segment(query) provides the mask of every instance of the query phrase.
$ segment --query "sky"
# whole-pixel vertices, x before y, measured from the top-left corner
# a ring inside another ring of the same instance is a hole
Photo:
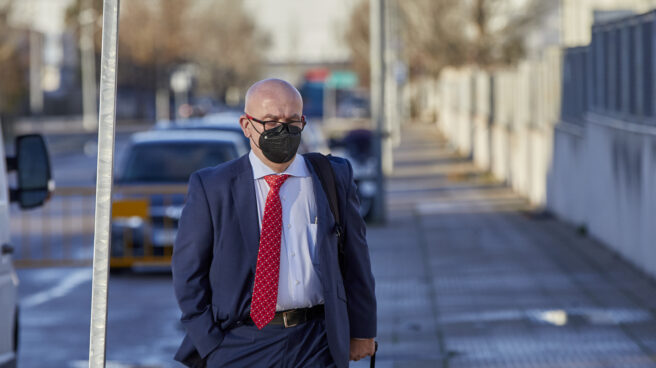
[[[46,65],[58,65],[61,61],[63,57],[60,36],[64,27],[64,18],[66,9],[73,0],[20,0],[13,3],[14,10],[12,14],[11,22],[21,28],[32,28],[44,33],[45,37],[44,52],[44,60]]]
[[[275,22],[257,22],[272,38],[272,47],[268,56],[273,62],[296,61],[312,62],[317,61],[344,61],[348,56],[348,51],[342,38],[351,10],[358,0],[246,0],[246,7],[254,15],[254,19],[275,19]]]
[[[341,38],[351,10],[359,0],[245,0],[245,5],[253,20],[267,19],[267,22],[257,21],[258,25],[270,35],[272,44],[267,56],[271,62],[283,62],[292,61],[303,62],[326,61],[344,61],[348,56],[348,51]],[[66,9],[73,0],[21,0],[16,2],[16,15],[13,21],[23,24],[32,23],[34,28],[43,32],[52,39],[62,32],[64,26],[63,19]],[[46,51],[46,58],[61,58],[55,51]]]
[[[49,34],[55,34],[60,33],[64,25],[64,15],[66,9],[73,0],[21,0],[14,2],[15,12],[14,21],[21,24],[28,24],[32,22],[34,28],[42,32]]]

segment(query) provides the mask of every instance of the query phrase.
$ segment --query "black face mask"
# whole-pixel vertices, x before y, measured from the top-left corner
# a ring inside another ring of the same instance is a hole
[[[294,157],[300,144],[301,138],[301,130],[288,124],[282,124],[279,127],[263,131],[260,135],[258,148],[262,151],[263,155],[269,160],[275,163],[282,163],[287,162]]]

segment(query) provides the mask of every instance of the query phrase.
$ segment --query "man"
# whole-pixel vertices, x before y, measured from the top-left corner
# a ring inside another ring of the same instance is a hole
[[[240,124],[251,145],[251,152],[241,158],[193,173],[190,177],[186,203],[181,215],[172,261],[174,289],[182,312],[181,320],[187,334],[174,358],[190,366],[232,367],[348,367],[348,360],[357,360],[373,354],[376,331],[376,304],[373,279],[365,236],[365,225],[358,211],[358,201],[350,164],[344,159],[330,158],[335,175],[341,220],[344,230],[344,277],[340,271],[335,221],[315,169],[296,152],[305,123],[302,113],[303,103],[299,92],[287,82],[276,79],[268,79],[256,83],[247,90],[244,113],[240,119]]]

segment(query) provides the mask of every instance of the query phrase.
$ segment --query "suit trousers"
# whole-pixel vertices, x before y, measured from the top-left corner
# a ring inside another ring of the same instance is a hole
[[[261,331],[254,325],[241,325],[226,331],[224,339],[217,349],[211,352],[207,358],[207,368],[238,368],[242,367],[267,368],[330,368],[335,367],[328,345],[326,335],[325,320],[321,318],[308,321],[296,326],[285,328],[281,325],[267,325]]]

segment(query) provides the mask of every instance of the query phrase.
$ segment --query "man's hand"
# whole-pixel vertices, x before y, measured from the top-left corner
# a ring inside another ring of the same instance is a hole
[[[350,343],[350,360],[357,361],[367,356],[372,356],[375,352],[375,347],[374,338],[368,339],[359,339],[351,338]]]

